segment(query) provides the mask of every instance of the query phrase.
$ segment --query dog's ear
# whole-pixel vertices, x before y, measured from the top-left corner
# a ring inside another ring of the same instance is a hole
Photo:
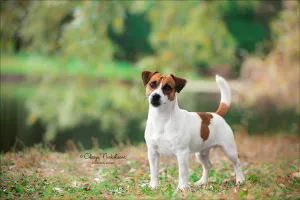
[[[182,89],[183,89],[187,82],[187,80],[179,77],[174,76],[176,75],[171,74],[171,75],[175,82],[176,90],[179,94]]]
[[[156,73],[159,73],[157,72],[143,71],[142,74],[142,78],[144,86],[149,82],[152,76]]]

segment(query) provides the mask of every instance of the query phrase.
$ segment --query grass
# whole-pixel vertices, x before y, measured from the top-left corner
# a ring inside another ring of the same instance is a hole
[[[299,158],[300,142],[298,137],[292,135],[260,136],[250,137],[245,134],[237,133],[236,138],[241,164],[247,181],[240,186],[236,186],[233,168],[219,149],[212,150],[210,157],[214,167],[210,172],[210,181],[208,185],[201,187],[196,187],[192,184],[201,177],[202,169],[192,155],[190,159],[189,175],[190,189],[184,192],[174,193],[178,182],[178,170],[175,158],[162,157],[160,167],[160,188],[152,191],[148,186],[149,178],[149,168],[146,153],[146,147],[144,143],[137,146],[120,145],[110,149],[103,150],[96,148],[89,151],[79,150],[70,142],[68,151],[64,153],[58,152],[50,145],[45,146],[39,145],[17,152],[12,151],[1,155],[0,197],[6,199],[45,199],[129,199],[184,199],[255,199],[259,198],[266,199],[300,199]],[[95,156],[99,156],[103,153],[125,155],[126,159],[99,159],[94,163],[95,159],[85,159],[80,157],[88,152]]]

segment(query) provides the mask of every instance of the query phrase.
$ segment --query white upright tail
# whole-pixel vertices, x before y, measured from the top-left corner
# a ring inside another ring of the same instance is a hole
[[[226,80],[222,77],[218,75],[216,75],[216,81],[221,92],[221,99],[220,104],[216,113],[221,116],[224,117],[228,110],[231,102],[231,91],[229,86]]]

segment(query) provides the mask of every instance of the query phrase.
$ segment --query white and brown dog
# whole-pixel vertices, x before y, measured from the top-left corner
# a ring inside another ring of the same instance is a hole
[[[196,157],[202,164],[203,170],[203,174],[201,179],[194,184],[197,185],[202,185],[207,183],[211,166],[209,159],[209,152],[212,147],[221,147],[229,159],[233,162],[236,175],[236,183],[239,184],[245,180],[238,159],[238,155],[234,139],[233,131],[223,118],[229,108],[231,101],[231,91],[227,82],[221,77],[216,74],[216,81],[221,91],[221,102],[218,109],[215,113],[202,112],[188,112],[179,108],[178,104],[177,95],[183,88],[186,84],[187,80],[171,75],[163,75],[158,72],[143,71],[142,76],[143,82],[146,87],[146,93],[149,103],[149,110],[147,123],[145,131],[145,138],[148,149],[148,156],[150,167],[150,173],[151,177],[150,186],[152,188],[158,187],[159,181],[158,175],[159,171],[159,155],[177,156],[179,171],[179,181],[177,189],[182,190],[188,188],[188,163],[189,153],[195,153]]]

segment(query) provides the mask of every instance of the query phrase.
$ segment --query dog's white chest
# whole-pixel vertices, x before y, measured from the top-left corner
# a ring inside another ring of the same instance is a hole
[[[145,134],[145,137],[148,147],[153,148],[160,154],[167,155],[169,156],[176,155],[177,152],[179,147],[185,142],[184,136],[185,135],[181,134],[185,132],[181,130],[181,124],[177,121],[179,120],[171,120],[162,124],[156,123],[148,123]]]
[[[176,144],[174,144],[174,140],[172,140],[169,134],[171,133],[164,132],[162,133],[156,133],[150,136],[146,137],[147,145],[152,147],[152,148],[156,149],[159,154],[167,155],[170,156],[175,155],[176,151]]]

